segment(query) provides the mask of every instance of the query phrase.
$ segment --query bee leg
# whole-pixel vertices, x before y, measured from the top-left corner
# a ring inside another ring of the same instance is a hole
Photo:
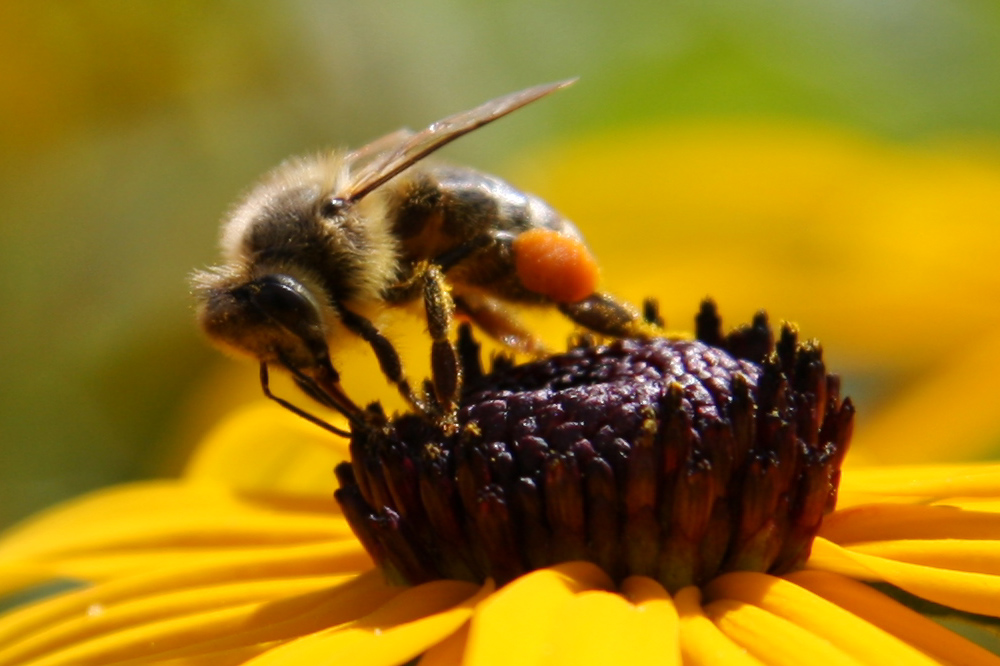
[[[413,410],[423,413],[428,413],[428,406],[416,396],[403,372],[401,359],[390,341],[380,333],[371,321],[356,313],[341,307],[339,312],[342,323],[351,331],[366,341],[371,347],[378,361],[383,373],[391,383],[395,384],[400,394]]]
[[[639,311],[629,304],[619,300],[608,294],[596,293],[576,303],[559,303],[558,307],[560,311],[576,323],[598,334],[616,337],[648,337],[657,334],[656,328],[644,320]]]
[[[548,351],[544,343],[520,322],[512,312],[496,299],[476,294],[467,296],[454,296],[455,305],[458,311],[466,316],[488,335],[513,350],[535,356],[542,356]]]
[[[430,263],[422,272],[424,291],[424,300],[429,333],[432,339],[432,349],[431,364],[434,391],[443,408],[444,414],[453,416],[456,411],[462,383],[461,369],[455,344],[448,338],[455,310],[455,304],[448,289],[444,275],[440,267]]]

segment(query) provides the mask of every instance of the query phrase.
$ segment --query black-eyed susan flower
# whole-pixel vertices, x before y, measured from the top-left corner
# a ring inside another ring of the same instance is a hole
[[[54,578],[86,583],[10,612],[0,622],[0,664],[407,664],[676,663],[991,664],[1000,659],[865,583],[877,581],[948,608],[986,618],[1000,617],[1000,467],[978,466],[839,472],[852,422],[852,407],[826,372],[818,344],[799,341],[787,326],[775,342],[764,317],[723,337],[712,307],[700,315],[696,340],[622,340],[606,346],[583,344],[567,353],[518,367],[501,360],[494,372],[479,377],[474,342],[462,336],[468,384],[457,434],[447,436],[425,419],[409,416],[382,420],[374,407],[371,427],[355,433],[350,446],[267,405],[237,414],[209,437],[180,481],[145,483],[106,491],[36,518],[0,542],[0,581],[8,592]],[[330,496],[332,467],[339,464],[341,510]]]

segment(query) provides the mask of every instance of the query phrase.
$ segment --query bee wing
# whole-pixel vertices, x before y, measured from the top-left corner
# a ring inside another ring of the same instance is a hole
[[[510,113],[557,90],[573,83],[576,78],[553,83],[540,85],[494,99],[475,108],[445,118],[416,133],[404,129],[387,135],[356,151],[366,157],[374,153],[376,158],[360,169],[340,198],[348,202],[358,200],[421,159],[461,136]],[[392,147],[393,141],[398,141],[399,145]]]
[[[383,136],[347,154],[347,162],[355,168],[363,168],[365,164],[391,151],[398,150],[403,143],[414,135],[413,131],[408,128],[402,128]]]

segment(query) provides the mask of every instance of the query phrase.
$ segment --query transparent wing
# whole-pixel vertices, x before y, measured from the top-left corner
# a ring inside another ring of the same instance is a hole
[[[346,158],[348,163],[356,170],[364,169],[366,164],[370,164],[372,161],[399,149],[402,144],[413,136],[414,132],[408,128],[402,128],[383,136],[349,153]]]
[[[346,191],[339,197],[347,202],[356,201],[421,159],[461,136],[512,112],[557,90],[572,84],[576,79],[536,86],[497,98],[475,108],[445,118],[416,133],[405,130],[400,130],[379,139],[351,154],[361,154],[364,158],[375,155],[372,160],[357,171]],[[393,147],[393,142],[400,142]]]

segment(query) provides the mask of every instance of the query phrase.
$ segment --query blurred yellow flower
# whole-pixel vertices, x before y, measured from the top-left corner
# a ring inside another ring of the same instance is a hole
[[[572,663],[794,664],[803,663],[1000,664],[999,658],[864,583],[876,581],[971,616],[1000,618],[1000,465],[934,465],[843,470],[838,509],[827,517],[804,569],[781,576],[736,571],[671,594],[650,578],[630,577],[618,585],[592,563],[570,562],[528,573],[501,587],[452,580],[395,588],[384,581],[331,498],[333,466],[348,456],[345,443],[269,404],[254,403],[225,419],[202,443],[181,480],[141,483],[104,491],[36,517],[0,540],[0,587],[10,593],[47,580],[85,581],[87,585],[14,610],[0,621],[0,664],[333,664],[389,664]],[[983,306],[1000,279],[988,262],[996,243],[1000,168],[972,155],[892,150],[825,132],[720,126],[618,137],[565,148],[532,163],[542,193],[578,222],[603,261],[609,288],[633,299],[656,293],[673,325],[708,292],[732,311],[760,307],[798,316],[835,351],[829,365],[849,375],[853,367],[925,378],[868,426],[870,456],[925,458],[968,455],[997,429],[997,396],[985,382],[1000,355],[990,351],[999,313]],[[949,383],[942,385],[925,359],[935,357]]]

